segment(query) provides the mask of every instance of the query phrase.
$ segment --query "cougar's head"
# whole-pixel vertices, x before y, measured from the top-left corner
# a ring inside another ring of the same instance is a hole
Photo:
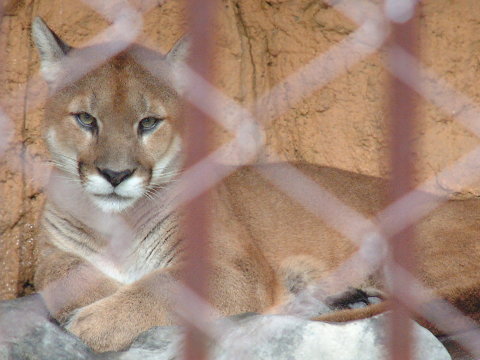
[[[163,56],[145,48],[133,45],[100,64],[93,64],[88,72],[81,68],[83,63],[87,66],[102,56],[102,46],[94,46],[75,50],[65,43],[38,17],[32,25],[33,38],[40,54],[42,74],[49,85],[49,98],[46,105],[44,128],[45,139],[55,166],[67,176],[80,183],[84,191],[98,207],[107,212],[120,212],[171,180],[181,168],[181,144],[180,133],[183,126],[181,116],[180,85],[175,73],[183,64],[187,51],[187,42],[180,40],[167,55]],[[146,69],[156,70],[155,76]]]

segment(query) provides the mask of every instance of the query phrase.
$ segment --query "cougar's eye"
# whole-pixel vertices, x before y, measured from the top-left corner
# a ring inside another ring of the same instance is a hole
[[[138,129],[140,134],[148,132],[154,129],[163,119],[161,119],[154,117],[146,117],[139,122]]]
[[[95,129],[97,126],[97,122],[95,117],[90,114],[85,112],[83,112],[79,113],[73,114],[75,117],[78,123],[83,127],[92,130],[90,129]]]

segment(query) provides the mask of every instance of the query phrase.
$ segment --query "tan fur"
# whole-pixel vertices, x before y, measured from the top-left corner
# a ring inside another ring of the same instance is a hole
[[[45,206],[40,257],[35,280],[36,288],[42,292],[52,314],[70,330],[97,351],[123,349],[141,332],[153,326],[173,323],[176,317],[170,312],[175,282],[181,275],[183,264],[182,234],[177,225],[182,217],[181,209],[173,212],[164,201],[162,186],[169,188],[172,179],[161,178],[149,191],[156,196],[156,202],[150,200],[144,193],[130,206],[114,214],[134,228],[128,254],[108,269],[95,260],[106,248],[111,238],[89,223],[88,215],[98,218],[104,216],[84,189],[89,176],[98,174],[98,168],[107,167],[118,171],[132,168],[147,187],[152,180],[152,169],[170,150],[176,136],[180,136],[184,128],[179,91],[168,78],[158,80],[136,62],[134,55],[140,53],[159,58],[153,53],[134,45],[74,83],[56,91],[55,82],[56,67],[62,56],[42,21],[37,18],[33,31],[35,41],[42,54],[42,70],[50,84],[51,92],[45,115],[45,135],[59,175],[74,180],[69,198],[55,199],[60,190],[53,192]],[[211,193],[211,213],[213,221],[210,243],[213,264],[209,279],[210,301],[223,315],[273,309],[327,275],[355,252],[357,246],[275,187],[259,174],[255,167],[243,167],[224,179]],[[480,200],[449,201],[429,215],[418,225],[416,258],[419,278],[427,286],[438,290],[440,295],[472,315],[478,313],[479,265],[479,248]],[[384,207],[385,181],[336,169],[304,164],[294,164],[300,171],[337,196],[341,201],[370,218]],[[368,316],[383,311],[388,304],[384,303],[363,309],[342,311],[324,316],[324,320],[341,321]],[[135,126],[143,117],[153,115],[161,116],[165,121],[145,140],[135,132]],[[71,113],[89,112],[99,120],[98,134],[90,134],[80,127]],[[384,289],[380,279],[374,278],[348,285],[359,287],[366,285]],[[176,156],[165,172],[180,170],[181,159]],[[281,164],[262,165],[261,170],[273,173],[281,169]],[[179,61],[172,55],[158,61],[158,66]],[[147,210],[159,203],[169,216]],[[85,215],[77,215],[76,210],[87,208]],[[74,201],[74,189],[81,189]]]

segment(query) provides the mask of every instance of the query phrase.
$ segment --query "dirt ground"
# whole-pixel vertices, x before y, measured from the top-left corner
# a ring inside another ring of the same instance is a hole
[[[45,86],[38,75],[38,57],[30,38],[30,25],[34,16],[42,16],[53,29],[72,45],[80,46],[107,28],[110,22],[80,0],[21,0],[7,2],[0,28],[1,63],[0,68],[0,105],[9,119],[10,136],[0,163],[0,300],[31,293],[34,264],[36,224],[43,200],[42,187],[48,175],[45,150],[41,142],[40,127]],[[298,100],[287,90],[282,93],[282,100],[288,104],[287,111],[271,120],[266,127],[267,145],[278,153],[281,159],[306,161],[340,168],[371,175],[388,176],[388,119],[386,110],[388,73],[385,67],[385,53],[383,49],[362,58],[317,89]],[[252,109],[256,101],[306,64],[354,36],[359,26],[339,11],[319,1],[300,0],[222,0],[219,7],[217,29],[216,86],[240,104]],[[420,24],[421,62],[459,94],[469,99],[471,105],[466,106],[453,96],[447,109],[441,109],[419,95],[419,116],[415,139],[418,183],[438,174],[443,168],[454,163],[479,144],[477,137],[453,117],[468,114],[480,104],[480,87],[475,84],[480,77],[480,3],[476,0],[427,0],[421,3]],[[185,32],[184,3],[172,0],[162,5],[157,4],[145,14],[143,27],[137,41],[164,52]],[[463,197],[477,196],[480,192],[480,183],[461,187],[459,178],[437,178],[438,189]],[[227,133],[219,128],[218,143],[231,139]],[[257,108],[256,115],[261,116],[261,108]],[[3,125],[0,131],[7,132],[8,128]]]

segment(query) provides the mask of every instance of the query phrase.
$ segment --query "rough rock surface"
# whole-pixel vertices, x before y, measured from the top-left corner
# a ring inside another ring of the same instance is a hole
[[[0,299],[8,299],[31,293],[35,259],[36,222],[43,200],[42,188],[47,174],[45,150],[40,140],[40,132],[45,86],[38,76],[38,56],[30,41],[30,25],[34,16],[41,16],[68,42],[78,47],[108,28],[108,20],[81,0],[11,0],[4,2],[3,17],[0,24],[0,49],[2,61],[0,68],[0,108],[12,121],[0,123]],[[321,1],[301,0],[221,0],[219,9],[218,26],[217,86],[240,104],[250,107],[267,92],[310,61],[353,34],[358,26],[344,15]],[[271,121],[266,128],[266,142],[286,160],[302,160],[373,175],[388,175],[388,167],[385,155],[388,145],[385,103],[386,70],[383,65],[384,54],[377,51],[298,103],[286,94],[281,98],[289,104],[289,111]],[[420,17],[421,52],[422,62],[452,86],[476,103],[480,102],[480,88],[475,80],[480,78],[480,2],[476,0],[426,0],[421,2]],[[451,112],[445,112],[424,100],[415,140],[418,150],[418,182],[434,175],[480,144],[477,137],[454,119],[453,115],[461,115],[470,109],[453,105]],[[183,0],[160,2],[145,14],[143,27],[137,41],[159,50],[167,50],[186,29]],[[70,346],[87,358],[95,356],[75,339],[37,313],[40,326],[30,342],[24,341],[24,351],[38,351],[51,340],[66,342],[58,351],[68,350]],[[437,182],[441,189],[456,192],[459,197],[478,196],[479,184],[460,189],[455,179],[439,178]],[[0,335],[14,330],[22,318],[18,313],[8,315],[2,306],[1,321],[12,326],[1,326]],[[152,337],[170,336],[166,329],[148,332]],[[219,129],[219,142],[230,138]],[[140,346],[140,350],[133,348],[122,356],[146,350]],[[66,351],[60,358],[68,358]],[[129,1],[138,4],[142,1]]]
[[[0,149],[6,149],[0,158],[0,300],[32,293],[32,276],[35,264],[35,247],[36,221],[43,200],[42,187],[45,176],[45,150],[40,141],[40,128],[45,87],[38,75],[38,56],[30,41],[30,25],[34,16],[40,15],[67,41],[75,46],[80,46],[100,33],[109,25],[108,20],[82,1],[74,0],[6,0],[0,28],[0,49],[2,61],[0,68],[0,107],[12,119],[8,124],[0,123]],[[243,105],[250,106],[265,93],[313,59],[353,34],[358,26],[337,10],[320,1],[300,0],[221,0],[219,9],[218,26],[217,86],[229,96]],[[297,103],[290,100],[288,92],[281,98],[288,102],[290,110],[270,123],[266,128],[268,143],[286,160],[303,160],[373,175],[387,175],[388,167],[384,160],[387,147],[385,99],[386,72],[382,63],[384,57],[380,51],[367,57],[343,74]],[[476,0],[427,0],[420,3],[420,23],[423,63],[445,79],[452,86],[476,102],[480,102],[480,88],[475,80],[480,78],[479,56],[480,52],[480,3]],[[478,145],[478,138],[453,119],[452,115],[463,113],[464,107],[453,113],[444,112],[424,100],[417,132],[419,181],[429,177]],[[143,27],[137,41],[159,50],[169,48],[185,29],[184,4],[180,1],[161,1],[145,14]],[[458,191],[462,197],[478,194],[478,186],[460,190],[454,182],[440,179],[438,183],[442,188]],[[3,136],[10,129],[11,135],[5,145]],[[137,6],[144,2],[132,1]]]
[[[94,358],[94,354],[89,348],[76,338],[65,331],[48,318],[48,312],[38,294],[25,297],[0,303],[0,359],[86,359],[90,359]]]
[[[381,315],[373,318],[342,324],[331,324],[308,321],[288,316],[266,316],[246,314],[215,322],[219,330],[217,340],[211,344],[212,359],[223,360],[231,359],[272,360],[379,360],[385,358],[387,339],[385,328],[388,315]],[[127,351],[95,354],[77,338],[63,330],[48,319],[46,310],[39,295],[34,295],[0,303],[0,359],[73,359],[165,360],[176,358],[181,346],[181,330],[177,327],[156,327],[140,335]],[[452,359],[441,343],[427,330],[417,325],[414,328],[416,337],[415,359],[445,360]]]

